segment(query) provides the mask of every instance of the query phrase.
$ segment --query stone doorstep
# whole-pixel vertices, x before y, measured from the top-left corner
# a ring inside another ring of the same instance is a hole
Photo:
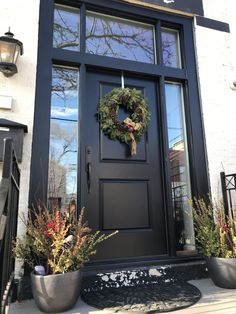
[[[157,283],[174,282],[179,280],[186,281],[198,279],[207,278],[208,274],[206,268],[205,261],[199,260],[201,261],[196,261],[165,265],[137,267],[130,267],[115,269],[110,268],[108,272],[105,270],[97,272],[93,269],[93,271],[89,271],[85,266],[83,273],[82,289],[85,291],[95,291],[106,288],[116,288],[124,286],[132,286],[153,283]],[[17,291],[17,299],[20,301],[30,299],[32,298],[32,294],[29,276],[25,276],[19,280]]]
[[[114,269],[107,271],[98,272],[96,273],[92,272],[92,273],[87,272],[85,267],[82,285],[82,289],[85,291],[96,291],[100,289],[109,288],[116,288],[124,286],[130,286],[141,285],[157,283],[165,283],[180,281],[186,281],[198,279],[207,278],[208,274],[206,267],[205,261],[196,261],[192,262],[188,262],[176,264],[172,264],[156,266],[150,266],[133,268],[119,269]]]

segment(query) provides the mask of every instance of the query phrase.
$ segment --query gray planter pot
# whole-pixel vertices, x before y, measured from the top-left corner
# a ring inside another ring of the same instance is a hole
[[[236,258],[228,258],[210,257],[206,257],[206,262],[209,273],[212,280],[215,284],[216,285],[223,288],[234,289],[236,288]]]
[[[31,273],[31,280],[32,290],[34,298],[36,304],[40,310],[46,313],[59,313],[71,309],[75,304],[79,296],[80,292],[82,275],[82,271],[74,271],[63,274],[50,275],[46,276],[36,275],[33,273]]]

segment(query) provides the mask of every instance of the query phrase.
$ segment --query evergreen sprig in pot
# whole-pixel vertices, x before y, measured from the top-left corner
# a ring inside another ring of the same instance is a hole
[[[232,212],[230,216],[225,215],[223,203],[220,200],[215,202],[208,198],[207,201],[200,199],[195,199],[191,202],[193,209],[194,224],[196,236],[196,241],[199,251],[205,256],[206,262],[210,277],[217,286],[224,288],[236,289],[236,223]]]
[[[84,207],[81,210],[77,221],[75,217],[75,206],[70,206],[62,212],[59,208],[49,209],[42,204],[31,211],[28,220],[23,216],[23,221],[26,226],[27,232],[25,236],[17,238],[14,250],[15,256],[22,259],[34,269],[31,275],[31,282],[34,299],[36,304],[41,311],[48,313],[59,313],[68,310],[74,306],[80,294],[81,276],[81,269],[85,263],[89,260],[90,256],[95,254],[97,245],[115,234],[116,232],[106,235],[99,232],[92,233],[86,222],[84,222]]]

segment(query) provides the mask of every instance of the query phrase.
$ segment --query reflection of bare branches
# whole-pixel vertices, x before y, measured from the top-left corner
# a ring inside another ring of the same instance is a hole
[[[73,173],[76,173],[77,169],[76,159],[77,147],[77,123],[73,122],[70,122],[65,125],[61,124],[61,120],[51,120],[50,148],[49,164],[48,183],[48,195],[51,199],[53,197],[60,198],[62,204],[65,204],[65,201],[68,196],[67,191],[68,185],[72,185],[72,191],[76,192],[76,175],[74,178]],[[76,155],[74,157],[71,153]],[[75,182],[73,182],[75,177]]]
[[[139,23],[134,24],[130,21],[125,22],[114,17],[102,16],[98,15],[89,14],[86,19],[86,48],[88,53],[139,61],[154,62],[154,54],[153,31],[151,26],[147,27],[137,24]],[[57,10],[57,18],[54,24],[54,46],[58,48],[65,48],[72,49],[79,46],[79,34],[78,30],[79,26],[75,22],[79,23],[78,14],[70,12],[70,17],[76,26],[68,24],[68,19],[63,16],[69,12],[61,10]],[[176,35],[172,32],[164,32],[162,34],[162,46],[163,64],[167,66],[176,66],[177,57]]]
[[[49,167],[48,186],[48,195],[49,197],[53,197],[64,196],[66,192],[66,168],[61,165],[54,160],[50,160],[49,163]]]
[[[138,61],[144,61],[152,63],[154,62],[153,31],[151,26],[147,27],[129,22],[124,22],[115,18],[97,15],[95,16],[89,15],[86,20],[86,36],[87,52],[107,56],[130,59]],[[54,23],[54,47],[72,49],[79,46],[79,37],[78,26],[70,25],[64,16],[69,12],[57,9],[56,12],[56,17]],[[78,19],[78,14],[70,12],[70,17],[74,24]]]
[[[117,57],[130,59],[127,55],[131,55],[134,57],[132,59],[137,61],[141,59],[140,53],[144,54],[149,61],[153,63],[154,59],[153,34],[151,28],[147,28],[141,27],[137,25],[133,26],[122,22],[115,21],[110,18],[109,19],[98,17],[88,16],[87,19],[86,40],[87,46],[87,52],[100,55]]]
[[[76,150],[69,149],[70,144],[64,144],[63,147],[61,154],[59,155],[58,160],[59,160],[66,154],[72,152],[70,153],[75,153],[78,151]]]
[[[63,128],[61,127],[59,122],[55,121],[52,120],[51,125],[51,130],[50,134],[51,142],[50,159],[55,161],[59,163],[64,156],[69,153],[76,153],[77,151],[77,147],[75,147],[76,143],[75,139],[77,138],[77,123],[71,122],[70,129]],[[56,145],[59,140],[62,144],[57,146]],[[55,145],[53,150],[53,144]]]
[[[78,86],[77,79],[77,75],[78,77],[77,71],[76,71],[69,69],[57,67],[53,67],[52,82],[52,94],[57,96],[61,98],[65,101],[66,101],[66,93],[70,92],[71,91],[77,91],[77,84]]]
[[[55,15],[53,28],[54,34],[53,32],[54,38],[54,47],[59,48],[74,48],[78,49],[79,45],[79,24],[77,21],[76,29],[74,29],[75,27],[68,25],[68,23],[66,20],[65,15],[65,11],[64,11],[57,9],[55,11]],[[71,21],[73,21],[73,13],[69,13],[70,15]]]
[[[176,40],[170,40],[172,39],[168,38],[168,35],[164,33],[162,33],[162,48],[163,64],[166,66],[176,66],[176,64],[175,64],[177,60],[176,59]]]

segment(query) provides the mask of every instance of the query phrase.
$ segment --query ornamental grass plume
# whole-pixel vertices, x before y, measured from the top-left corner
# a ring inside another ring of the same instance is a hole
[[[210,197],[207,200],[194,198],[191,202],[193,213],[194,225],[196,236],[196,243],[199,250],[203,255],[207,256],[227,258],[232,258],[236,257],[236,222],[232,212],[229,216],[225,216],[225,210],[222,201],[212,201]]]
[[[27,220],[23,215],[22,220],[26,227],[27,232],[25,236],[17,238],[14,247],[14,253],[16,257],[24,260],[32,268],[38,265],[43,265],[46,275],[64,273],[80,269],[96,252],[97,245],[106,240],[118,232],[118,230],[108,235],[103,234],[99,231],[92,233],[86,221],[84,223],[84,215],[85,209],[82,207],[77,222],[73,206],[70,206],[62,213],[58,207],[50,209],[41,203],[37,208],[31,209]]]

